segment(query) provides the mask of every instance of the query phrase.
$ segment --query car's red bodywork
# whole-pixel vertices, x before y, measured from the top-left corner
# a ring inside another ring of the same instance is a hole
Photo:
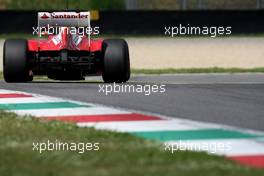
[[[104,41],[100,39],[96,40],[90,40],[89,42],[89,38],[86,36],[77,35],[73,35],[67,32],[67,27],[63,28],[62,32],[56,35],[51,35],[46,39],[32,39],[28,40],[28,50],[31,52],[52,51],[68,50],[87,51],[92,52],[101,51],[102,47],[102,42]]]
[[[14,39],[6,40],[4,46],[4,77],[7,82],[17,82],[32,81],[35,75],[44,75],[51,79],[60,80],[84,80],[85,76],[94,75],[102,75],[103,80],[106,82],[126,82],[130,76],[130,71],[129,52],[127,42],[122,39],[109,39],[105,40],[97,39],[98,40],[91,39],[91,34],[99,34],[99,28],[91,28],[90,21],[90,12],[38,12],[38,27],[33,29],[33,34],[38,34],[40,38],[27,40],[23,39]],[[47,38],[41,38],[44,34]]]
[[[29,66],[35,75],[47,75],[51,78],[59,77],[53,74],[59,70],[65,70],[60,73],[68,73],[66,75],[74,75],[74,73],[81,73],[83,75],[93,74],[100,75],[101,71],[102,58],[101,57],[103,40],[99,39],[95,40],[86,35],[75,34],[71,34],[68,27],[61,27],[60,33],[53,35],[47,35],[47,38],[44,39],[40,38],[36,39],[31,39],[27,40],[27,49],[30,57]]]

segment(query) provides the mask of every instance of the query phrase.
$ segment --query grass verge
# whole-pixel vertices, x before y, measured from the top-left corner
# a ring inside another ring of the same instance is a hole
[[[133,74],[176,74],[193,73],[197,74],[202,73],[264,73],[264,67],[254,68],[225,68],[214,67],[210,68],[188,68],[176,69],[172,68],[162,69],[132,69],[131,72]],[[37,76],[33,78],[35,79],[33,80],[51,80],[45,76]],[[3,75],[1,71],[0,74],[0,79],[3,79]]]
[[[135,137],[129,134],[95,130],[94,128],[80,128],[73,124],[65,123],[56,121],[48,122],[41,122],[34,118],[30,117],[19,117],[12,113],[0,111],[0,176],[7,176],[17,175],[24,176],[44,176],[48,175],[65,176],[84,176],[88,175],[99,176],[133,176],[137,175],[152,176],[174,176],[175,174],[188,176],[199,175],[219,176],[226,175],[255,176],[263,175],[264,171],[245,167],[238,165],[231,161],[227,160],[223,157],[211,156],[204,153],[194,152],[176,152],[172,154],[164,150],[164,146],[153,141],[149,141]],[[81,154],[75,151],[45,151],[40,154],[37,150],[33,151],[33,143],[40,142],[47,142],[47,140],[55,142],[57,140],[69,143],[73,142],[76,143],[99,143],[100,151],[87,151]]]
[[[38,36],[37,35],[27,34],[22,34],[18,33],[16,34],[0,34],[0,39],[4,40],[7,39],[26,39],[37,38]]]
[[[264,69],[263,67],[255,68],[225,68],[213,67],[211,68],[188,68],[176,69],[172,68],[162,69],[132,69],[131,72],[133,74],[176,74],[181,74],[188,73],[192,74],[207,73],[234,73],[264,73]],[[35,75],[34,80],[47,81],[52,80],[44,76],[36,76]],[[0,72],[0,80],[4,79],[3,78],[3,74],[4,73]],[[81,81],[84,82],[86,81]]]
[[[213,67],[211,68],[182,68],[176,69],[172,68],[162,69],[132,69],[132,73],[137,74],[173,74],[192,73],[264,73],[264,69],[263,67],[255,68],[225,68]]]

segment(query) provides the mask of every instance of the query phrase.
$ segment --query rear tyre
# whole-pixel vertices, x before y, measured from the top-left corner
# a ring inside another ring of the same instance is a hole
[[[27,66],[27,41],[22,39],[10,39],[5,41],[4,45],[3,64],[3,70],[4,78],[6,82],[23,82],[32,81],[33,77],[29,75],[29,70]]]
[[[130,77],[130,70],[129,51],[128,46],[126,41],[122,39],[110,39],[108,40],[104,40],[103,43],[103,71],[102,75],[104,82],[109,83],[114,83],[112,82],[120,83],[128,81]]]

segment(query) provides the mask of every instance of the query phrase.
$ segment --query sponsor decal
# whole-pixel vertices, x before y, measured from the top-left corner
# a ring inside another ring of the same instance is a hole
[[[76,35],[72,35],[72,41],[75,46],[77,46],[81,43],[82,39],[82,36]]]
[[[55,36],[52,38],[53,43],[56,45],[58,45],[62,40],[62,36],[60,34]]]
[[[59,12],[60,13],[56,12],[50,13],[46,12],[48,13],[41,14],[41,17],[40,18],[45,20],[46,19],[50,19],[48,18],[55,19],[88,19],[88,17],[89,15],[85,13],[86,14],[80,13],[75,13],[71,12],[67,13]]]
[[[51,18],[45,13],[39,18],[44,19],[46,19]]]

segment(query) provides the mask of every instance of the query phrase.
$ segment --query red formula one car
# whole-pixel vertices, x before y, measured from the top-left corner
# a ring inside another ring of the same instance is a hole
[[[5,41],[4,46],[3,64],[4,72],[4,78],[6,82],[23,82],[32,81],[34,75],[47,75],[49,78],[59,80],[83,80],[86,75],[102,75],[104,82],[110,83],[115,82],[119,83],[128,81],[130,77],[129,49],[126,41],[122,39],[93,40],[90,37],[94,29],[90,27],[90,12],[51,12],[38,12],[38,27],[33,29],[39,36],[46,35],[45,39],[42,38],[25,40],[23,39],[9,39]]]

